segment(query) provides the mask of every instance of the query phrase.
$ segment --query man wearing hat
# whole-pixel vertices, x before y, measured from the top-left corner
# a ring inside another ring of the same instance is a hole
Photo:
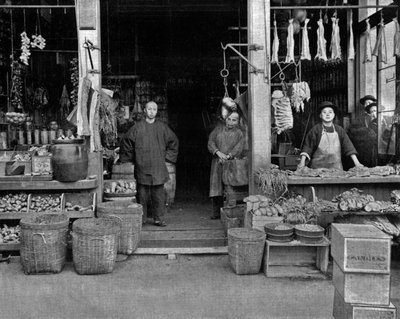
[[[364,114],[359,117],[349,128],[349,136],[355,147],[359,155],[360,160],[366,167],[376,167],[378,158],[377,152],[378,144],[377,133],[378,135],[377,114],[377,107],[376,98],[371,95],[367,95],[360,99],[360,103],[364,108]]]
[[[301,161],[298,167],[301,168],[305,166],[306,160],[310,161],[310,166],[315,169],[319,168],[338,169],[343,169],[342,160],[342,155],[351,157],[355,166],[360,167],[363,165],[358,161],[357,152],[347,134],[343,128],[333,123],[333,121],[337,112],[337,108],[331,101],[324,101],[319,104],[318,110],[322,123],[315,125],[307,134],[301,155]]]

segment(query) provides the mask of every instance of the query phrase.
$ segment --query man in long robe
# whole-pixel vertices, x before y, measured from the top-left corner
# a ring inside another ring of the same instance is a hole
[[[166,198],[165,198],[164,183],[168,181],[169,176],[165,162],[176,163],[178,154],[179,143],[177,137],[169,127],[164,123],[156,119],[157,111],[158,108],[156,103],[152,101],[146,104],[144,109],[145,119],[137,123],[129,130],[124,138],[121,142],[120,158],[121,162],[133,162],[135,165],[135,175],[137,180],[138,202],[143,206],[144,220],[147,220],[147,211],[148,205],[151,201],[154,217],[154,224],[162,227],[166,226],[164,219]]]

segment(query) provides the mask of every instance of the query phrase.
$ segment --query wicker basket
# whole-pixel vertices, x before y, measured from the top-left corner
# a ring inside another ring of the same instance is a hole
[[[67,216],[59,214],[44,214],[40,215],[24,217],[20,222],[21,230],[21,236],[20,240],[21,244],[20,249],[21,263],[25,274],[48,273],[60,273],[64,266],[66,257],[66,248],[68,228],[69,221]]]
[[[109,273],[113,271],[117,254],[117,250],[120,230],[119,224],[114,221],[101,218],[77,219],[73,224],[73,230],[72,234],[73,242],[73,261],[75,269],[78,274],[98,274]]]
[[[105,202],[97,205],[97,217],[104,218],[111,218],[116,219],[120,226],[120,233],[118,249],[118,253],[130,255],[135,251],[139,244],[141,231],[143,210],[142,205],[128,202]]]
[[[265,233],[257,229],[235,228],[228,229],[228,248],[230,264],[236,274],[240,275],[245,274],[254,274],[259,273],[262,261],[266,237]]]

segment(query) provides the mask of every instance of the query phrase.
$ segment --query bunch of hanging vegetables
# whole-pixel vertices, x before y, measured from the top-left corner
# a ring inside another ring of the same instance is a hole
[[[16,61],[12,61],[11,65],[12,73],[12,77],[11,98],[11,104],[13,108],[18,109],[23,109],[23,101],[22,103],[23,95],[23,80],[22,78],[24,69],[23,65],[22,65]]]
[[[78,100],[79,80],[79,75],[78,58],[73,58],[70,62],[70,78],[72,85],[72,89],[70,99],[73,106],[74,107],[78,106],[77,105]]]
[[[288,190],[288,186],[287,182],[288,172],[281,170],[275,165],[271,165],[270,168],[263,169],[261,168],[255,173],[258,184],[259,189],[268,197],[276,199],[284,195]]]

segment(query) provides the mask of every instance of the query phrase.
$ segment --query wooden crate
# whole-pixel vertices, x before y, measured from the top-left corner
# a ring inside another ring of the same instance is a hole
[[[335,290],[334,299],[333,312],[334,319],[397,319],[396,308],[391,302],[388,306],[370,306],[348,303],[345,302],[343,298],[337,290]]]
[[[321,243],[315,244],[307,244],[296,241],[287,242],[285,243],[266,240],[265,250],[263,260],[263,272],[268,277],[291,277],[314,278],[323,278],[324,280],[327,272],[329,259],[329,249],[330,243],[328,239],[324,237],[324,239]]]
[[[96,209],[97,195],[96,193],[64,193],[63,205],[63,212],[70,213],[74,212],[79,217],[79,213],[83,213],[92,212],[93,214]],[[71,207],[67,207],[67,203],[71,204]]]
[[[372,225],[340,224],[332,224],[331,233],[332,246],[331,255],[339,267],[345,272],[370,273],[375,273],[390,274],[391,241],[391,237],[387,235]]]
[[[352,303],[368,305],[375,305],[388,306],[390,302],[390,274],[362,273],[344,273],[334,260],[333,267],[333,283],[335,288],[343,298],[346,303]]]
[[[35,173],[46,175],[47,174],[52,174],[52,164],[51,157],[49,156],[33,156],[32,159],[32,172]]]
[[[246,206],[245,204],[241,204],[239,205],[222,207],[221,210],[221,222],[223,225],[224,231],[226,235],[229,228],[238,227],[243,227],[244,221],[244,217],[246,210]]]
[[[255,228],[264,231],[264,225],[270,223],[278,223],[283,221],[283,217],[279,216],[258,216],[254,215],[252,211],[247,211],[245,212],[244,223],[244,227],[247,228]]]
[[[122,163],[124,164],[117,165],[113,165],[112,172],[112,179],[118,180],[121,179],[134,179],[134,164],[130,163]]]

